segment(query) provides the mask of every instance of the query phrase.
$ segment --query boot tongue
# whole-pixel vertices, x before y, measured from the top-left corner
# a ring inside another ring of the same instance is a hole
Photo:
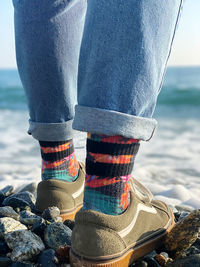
[[[137,196],[140,199],[146,202],[151,202],[153,198],[153,196],[149,189],[147,188],[143,185],[137,180],[134,178],[132,178],[131,181],[131,187],[133,191]]]

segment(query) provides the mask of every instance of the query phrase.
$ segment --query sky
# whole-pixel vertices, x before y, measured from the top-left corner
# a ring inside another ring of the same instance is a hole
[[[179,66],[200,65],[200,18],[199,14],[200,10],[200,0],[185,0],[185,3],[182,12],[172,50],[168,65],[173,66]],[[0,59],[0,68],[16,68],[15,51],[14,32],[13,11],[12,0],[0,0]]]

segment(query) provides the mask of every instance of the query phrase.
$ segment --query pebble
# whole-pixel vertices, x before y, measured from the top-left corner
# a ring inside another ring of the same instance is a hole
[[[68,220],[70,219],[66,220],[62,223],[67,226],[68,226],[72,231],[75,225],[75,221],[73,220]]]
[[[181,211],[178,221],[182,221],[185,217],[189,215],[189,212],[187,212],[183,211],[182,213]]]
[[[148,266],[147,262],[143,261],[139,261],[137,262],[132,266],[137,267],[148,267]]]
[[[9,206],[4,206],[6,207],[0,207],[0,217],[10,217],[16,220],[19,220],[19,216],[20,217],[18,213],[15,212],[13,208]]]
[[[158,263],[160,266],[165,266],[168,260],[168,257],[167,259],[164,255],[160,254],[158,254],[154,256],[154,258]]]
[[[25,210],[31,210],[31,209],[28,202],[25,201],[19,198],[13,197],[9,198],[9,197],[5,199],[2,204],[5,206],[11,206],[14,210],[18,212],[18,211]]]
[[[47,226],[46,230],[45,231],[44,238],[47,245],[55,250],[59,249],[60,247],[71,246],[71,237],[72,233],[71,229],[63,224],[64,223],[59,223],[55,222]]]
[[[11,262],[10,258],[6,257],[0,257],[0,266],[2,267],[6,267],[11,265],[12,261]]]
[[[6,255],[10,250],[6,243],[2,240],[0,240],[0,255]]]
[[[58,207],[50,207],[46,209],[45,209],[42,214],[42,217],[47,220],[51,220],[49,221],[53,220],[53,221],[57,219],[57,217],[60,217],[60,211]]]
[[[23,192],[27,191],[33,194],[35,194],[37,189],[37,183],[33,182],[25,186],[21,189],[20,190],[19,192]]]
[[[32,259],[35,256],[45,249],[44,243],[43,242],[40,237],[36,235],[30,231],[26,230],[18,230],[20,231],[16,231],[6,234],[5,236],[5,240],[10,249],[12,249],[11,255],[11,259],[14,261],[23,261]]]
[[[9,199],[15,198],[20,199],[26,202],[27,204],[28,202],[28,207],[29,205],[31,209],[34,210],[35,210],[35,204],[36,200],[33,194],[27,191],[25,192],[20,192],[12,195],[8,197],[4,200],[3,205],[6,205],[6,202],[10,200]]]
[[[40,217],[29,211],[25,210],[24,210],[20,212],[20,222],[26,225],[32,225],[41,220],[41,217]]]
[[[197,255],[192,255],[188,257],[183,258],[174,260],[173,262],[170,262],[166,264],[166,267],[199,267],[200,265],[200,254],[195,254]]]
[[[0,191],[0,204],[1,206],[5,198],[5,196],[1,190]]]
[[[58,259],[57,259],[55,250],[51,249],[46,249],[48,250],[43,251],[38,260],[38,264],[41,264],[42,267],[56,267],[58,263]]]
[[[2,189],[1,190],[1,191],[4,195],[5,196],[7,197],[11,195],[14,191],[14,187],[10,185],[7,186],[6,186]]]
[[[42,218],[39,219],[41,220],[37,222],[32,226],[31,231],[38,235],[43,241],[44,239],[44,233],[47,226],[47,222]]]
[[[145,257],[144,260],[146,263],[147,261],[148,267],[160,267],[160,266],[157,262],[157,261],[152,258],[148,257]]]
[[[21,224],[20,222],[15,220],[15,219],[7,217],[3,217],[5,218],[0,218],[0,237],[4,237],[4,235],[8,234],[6,233],[12,232],[18,230],[27,229],[25,225]]]
[[[165,247],[169,253],[170,257],[175,258],[180,257],[185,254],[185,251],[195,242],[198,237],[200,229],[200,210],[195,210],[182,220],[182,221],[178,222],[167,236],[164,243]]]

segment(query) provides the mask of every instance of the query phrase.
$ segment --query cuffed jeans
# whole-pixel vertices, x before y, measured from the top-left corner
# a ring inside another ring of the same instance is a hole
[[[28,131],[36,139],[46,141],[59,141],[71,139],[73,134],[72,126],[75,130],[112,135],[117,135],[144,140],[149,140],[152,136],[157,123],[152,117],[170,53],[182,4],[181,0],[97,0],[13,0],[15,11],[15,29],[17,64],[20,76],[27,96],[30,116],[30,127]]]

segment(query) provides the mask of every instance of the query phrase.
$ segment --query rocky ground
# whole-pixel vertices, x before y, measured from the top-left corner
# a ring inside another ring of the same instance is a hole
[[[24,188],[14,190],[13,186],[7,186],[0,190],[0,266],[24,267],[27,266],[33,267],[42,266],[54,267],[59,266],[69,266],[69,261],[68,254],[71,243],[71,236],[74,222],[69,220],[62,222],[59,209],[55,207],[51,207],[44,211],[42,215],[38,217],[35,205],[35,201],[36,183],[27,184]],[[155,251],[131,265],[131,267],[157,267],[161,266],[172,267],[200,267],[200,210],[192,210],[186,207],[178,206],[172,207],[175,216],[176,224],[170,234],[166,239],[164,245]]]

